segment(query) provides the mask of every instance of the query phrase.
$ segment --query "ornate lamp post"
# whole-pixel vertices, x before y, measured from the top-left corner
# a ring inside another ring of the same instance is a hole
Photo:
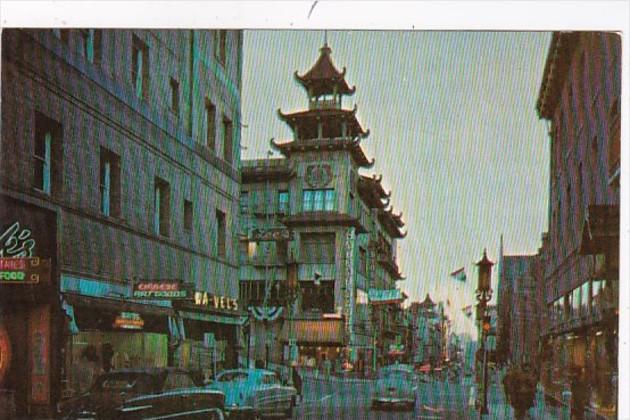
[[[482,393],[482,399],[479,414],[480,420],[484,414],[488,414],[487,399],[487,362],[486,339],[490,324],[490,320],[486,313],[487,305],[492,296],[491,279],[491,271],[494,263],[489,260],[484,248],[483,258],[475,264],[478,266],[478,284],[476,292],[476,298],[478,302],[478,311],[477,316],[481,326],[481,346],[480,350],[483,355]]]

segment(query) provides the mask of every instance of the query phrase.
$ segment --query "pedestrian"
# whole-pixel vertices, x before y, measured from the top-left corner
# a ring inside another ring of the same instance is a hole
[[[295,388],[297,392],[297,401],[301,402],[302,400],[302,379],[300,375],[296,366],[292,366],[292,379],[293,385]]]
[[[573,366],[570,372],[571,378],[571,419],[580,420],[584,419],[584,412],[588,399],[588,387],[584,373],[584,369],[579,366]]]

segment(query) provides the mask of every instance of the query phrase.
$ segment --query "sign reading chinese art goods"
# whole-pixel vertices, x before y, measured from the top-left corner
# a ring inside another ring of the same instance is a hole
[[[194,304],[202,306],[207,306],[211,307],[215,309],[219,309],[237,311],[239,308],[238,301],[237,299],[224,296],[220,296],[209,294],[206,292],[200,291],[196,291],[194,295]]]
[[[165,300],[186,299],[188,296],[187,290],[183,288],[179,281],[141,281],[141,282],[134,284],[133,293],[133,298],[142,299]]]
[[[51,263],[49,259],[43,259],[36,257],[8,258],[0,257],[0,284],[9,283],[33,284],[43,282],[50,282]]]
[[[144,321],[138,313],[132,312],[122,312],[115,318],[113,328],[127,329],[138,330],[142,329],[144,325]]]

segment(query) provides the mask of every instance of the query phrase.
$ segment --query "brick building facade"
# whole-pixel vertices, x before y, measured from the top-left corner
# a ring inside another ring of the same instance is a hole
[[[242,312],[238,306],[238,243],[237,239],[240,156],[240,95],[243,35],[238,31],[94,30],[90,29],[12,30],[2,31],[2,136],[0,166],[1,204],[12,211],[2,214],[0,230],[17,238],[28,230],[37,242],[47,235],[57,240],[45,252],[52,257],[53,267],[49,290],[31,287],[26,297],[22,285],[0,284],[2,328],[15,357],[0,378],[1,388],[14,390],[18,415],[47,414],[61,398],[79,393],[103,367],[185,365],[193,367],[191,361],[210,333],[225,365],[237,364]],[[188,293],[188,301],[132,299],[133,286],[144,282],[175,283]],[[31,228],[38,213],[49,215],[48,231]],[[29,318],[34,326],[25,332],[14,327]],[[32,340],[35,333],[39,339],[31,346],[21,347],[22,342]],[[4,257],[9,256],[8,242],[2,242]],[[9,231],[16,221],[19,225],[18,231]]]

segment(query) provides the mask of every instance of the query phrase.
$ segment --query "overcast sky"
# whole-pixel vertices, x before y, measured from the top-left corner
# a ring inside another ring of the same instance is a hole
[[[547,224],[549,142],[544,121],[538,119],[535,106],[551,34],[547,32],[524,32],[328,31],[327,36],[334,62],[339,69],[347,67],[346,80],[357,87],[355,95],[345,100],[344,107],[358,106],[358,119],[372,134],[361,143],[368,157],[377,159],[374,168],[362,172],[382,174],[384,187],[392,190],[392,203],[396,212],[403,211],[409,235],[398,244],[399,263],[407,278],[398,284],[409,296],[408,302],[423,299],[428,292],[436,301],[449,299],[457,330],[467,330],[473,326],[461,316],[461,307],[473,303],[477,276],[474,262],[479,260],[485,246],[492,261],[498,261],[500,235],[504,234],[504,246],[507,254],[535,254]],[[242,98],[243,123],[248,126],[242,130],[243,158],[265,157],[271,136],[281,141],[292,139],[288,127],[277,117],[276,110],[290,111],[307,108],[306,94],[293,78],[293,71],[306,72],[318,58],[325,35],[323,31],[246,31],[244,37],[243,89]],[[450,272],[464,266],[468,276],[467,285],[458,284],[448,276]]]

